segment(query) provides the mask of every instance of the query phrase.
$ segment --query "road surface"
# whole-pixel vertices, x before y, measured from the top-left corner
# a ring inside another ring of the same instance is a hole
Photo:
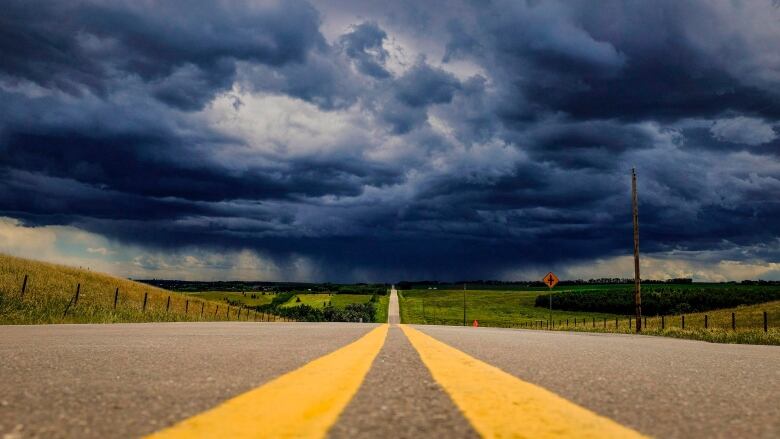
[[[780,437],[780,348],[771,346],[721,345],[694,341],[630,335],[553,332],[490,328],[332,323],[226,323],[4,326],[0,330],[0,438],[48,437],[136,437],[159,433],[158,437],[215,436],[282,436],[291,432],[309,436],[354,437],[472,437],[506,434],[558,437]],[[398,321],[397,299],[393,293],[388,318],[391,323]]]

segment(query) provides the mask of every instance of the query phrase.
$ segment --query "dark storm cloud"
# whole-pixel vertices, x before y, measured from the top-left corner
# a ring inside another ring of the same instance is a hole
[[[294,164],[295,173],[276,177],[265,174],[259,169],[231,175],[206,163],[183,163],[175,158],[185,150],[182,146],[168,143],[170,139],[133,134],[121,135],[88,136],[78,132],[60,132],[46,135],[29,135],[11,134],[5,139],[6,153],[0,162],[0,166],[38,172],[62,178],[69,178],[97,186],[148,197],[174,197],[196,201],[219,201],[227,199],[269,199],[293,197],[300,195],[308,196],[337,195],[341,196],[356,195],[360,192],[361,181],[350,181],[350,177],[360,180],[369,179],[373,182],[390,177],[379,172],[369,177],[365,168],[356,168],[340,163],[331,164],[299,162]],[[153,154],[154,148],[166,151],[165,155]],[[146,147],[146,155],[139,152]]]
[[[444,104],[451,102],[456,92],[461,89],[461,84],[455,76],[441,69],[431,67],[424,59],[418,59],[416,63],[402,76],[395,79],[392,84],[392,92],[380,106],[381,118],[390,125],[396,134],[404,134],[424,124],[428,118],[427,107],[431,105]]]
[[[216,251],[248,248],[284,261],[306,256],[330,280],[355,279],[358,272],[378,277],[494,277],[518,268],[622,255],[630,251],[629,170],[639,169],[643,251],[721,251],[738,258],[735,247],[745,247],[745,258],[772,258],[774,249],[754,250],[777,240],[779,205],[780,63],[771,50],[780,46],[779,11],[771,2],[604,1],[595,9],[591,2],[314,2],[107,2],[99,1],[6,2],[0,26],[0,213],[33,225],[68,224],[128,243],[166,250],[198,246]]]
[[[347,56],[354,60],[357,69],[364,74],[377,78],[387,78],[391,74],[385,69],[384,64],[388,56],[387,52],[383,46],[383,41],[387,38],[387,34],[376,23],[370,22],[366,22],[355,26],[351,31],[340,38],[340,42]]]
[[[432,104],[440,104],[450,102],[454,94],[460,87],[459,81],[451,74],[443,70],[431,67],[422,61],[418,61],[412,68],[396,81],[396,96],[403,103],[412,107],[419,107]]]
[[[56,88],[74,95],[86,90],[101,94],[114,91],[117,82],[138,76],[150,86],[154,96],[170,105],[187,110],[198,109],[219,92],[231,88],[237,60],[277,66],[301,61],[312,47],[325,44],[318,29],[320,16],[312,6],[300,0],[256,5],[242,2],[220,3],[205,1],[175,1],[154,4],[153,9],[133,1],[99,2],[6,1],[1,24],[0,49],[3,54],[0,70],[14,79],[28,80],[46,88]]]
[[[507,80],[508,91],[519,93],[534,104],[533,111],[563,111],[575,118],[674,119],[693,115],[714,116],[728,110],[766,115],[775,119],[780,117],[777,76],[765,73],[778,66],[762,64],[763,43],[744,30],[742,35],[733,35],[724,30],[733,27],[734,15],[751,9],[749,5],[738,3],[730,10],[723,4],[689,1],[663,1],[648,3],[607,1],[594,8],[587,2],[558,3],[494,2],[492,11],[478,15],[478,25],[469,30],[461,25],[451,27],[447,51],[478,58],[500,72]],[[734,75],[733,66],[750,65],[742,75]],[[772,9],[767,2],[760,5],[763,9]],[[755,29],[759,35],[765,29]]]
[[[76,182],[71,179],[53,177],[21,171],[11,171],[5,170],[0,173],[0,203],[3,207],[3,214],[18,216],[35,225],[56,224],[69,224],[81,218],[91,218],[96,220],[117,219],[146,220],[169,220],[188,215],[199,215],[213,213],[213,209],[180,200],[164,200],[102,189]]]

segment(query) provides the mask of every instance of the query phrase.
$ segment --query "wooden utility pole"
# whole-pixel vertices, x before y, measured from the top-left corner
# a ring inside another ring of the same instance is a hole
[[[634,168],[632,168],[632,202],[633,224],[634,257],[635,285],[635,307],[636,329],[637,333],[641,332],[642,327],[641,312],[641,295],[639,257],[639,235],[637,185],[636,173]]]

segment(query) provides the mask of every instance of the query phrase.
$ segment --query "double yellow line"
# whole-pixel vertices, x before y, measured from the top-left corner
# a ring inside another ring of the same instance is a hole
[[[212,409],[150,436],[152,438],[252,438],[323,437],[358,390],[379,351],[384,343],[388,329],[386,324],[373,330],[353,343],[308,363],[300,368],[277,378],[260,387],[233,398]]]
[[[388,330],[386,323],[356,341],[257,388],[227,401],[212,409],[150,436],[154,438],[214,437],[324,437],[360,387],[374,360],[384,344]],[[437,382],[447,393],[478,433],[483,437],[544,438],[641,438],[640,434],[609,419],[596,414],[538,386],[525,382],[493,366],[476,359],[406,325],[400,326]]]
[[[474,358],[410,327],[403,325],[402,329],[435,379],[448,394],[476,430],[482,437],[505,438],[642,438],[640,434],[609,419],[596,414],[561,397],[543,388],[524,381],[497,368]]]

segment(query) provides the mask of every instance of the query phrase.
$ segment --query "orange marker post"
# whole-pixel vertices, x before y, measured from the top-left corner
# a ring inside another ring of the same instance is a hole
[[[549,322],[548,327],[551,327],[552,321],[552,294],[551,290],[559,281],[558,277],[554,273],[550,272],[543,278],[543,282],[547,285],[550,290],[549,297]]]

